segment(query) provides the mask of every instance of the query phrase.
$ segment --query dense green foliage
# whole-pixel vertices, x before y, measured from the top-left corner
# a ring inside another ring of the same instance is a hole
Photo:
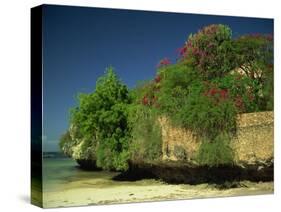
[[[131,111],[130,122],[132,129],[131,133],[132,137],[130,148],[130,158],[135,162],[142,162],[146,161],[146,162],[160,159],[162,152],[162,133],[160,125],[157,118],[158,118],[157,114],[155,110],[141,105],[135,105],[131,107]]]
[[[128,156],[127,152],[128,146],[128,135],[129,137],[128,129],[129,129],[127,121],[127,106],[130,102],[128,90],[126,86],[122,84],[115,74],[112,68],[109,68],[104,76],[97,80],[95,92],[88,94],[82,94],[78,96],[79,106],[71,110],[71,120],[72,130],[75,138],[79,141],[77,145],[77,153],[74,147],[74,159],[76,152],[78,158],[93,160],[96,160],[98,166],[107,169],[111,169],[122,170],[127,168],[127,162]]]
[[[258,110],[272,110],[273,106],[273,40],[271,35],[266,36],[258,34],[254,34],[252,35],[248,35],[242,36],[235,40],[235,49],[237,65],[243,72],[248,80],[248,85],[251,89],[253,100],[258,107]]]
[[[204,137],[199,149],[197,158],[198,162],[202,165],[210,166],[214,166],[216,167],[226,165],[232,165],[234,164],[233,159],[234,155],[233,151],[230,147],[229,143],[231,142],[230,139],[229,135],[226,133],[221,133],[211,141],[207,138],[207,140],[204,140]]]
[[[176,126],[191,129],[201,143],[196,160],[199,164],[209,166],[232,165],[234,155],[230,147],[231,138],[236,132],[236,118],[239,113],[273,110],[273,40],[271,36],[265,35],[246,35],[233,39],[231,29],[227,26],[219,24],[205,27],[189,37],[183,47],[179,51],[180,55],[176,63],[172,64],[169,59],[165,58],[159,62],[155,78],[141,84],[129,91],[127,87],[121,83],[110,67],[104,76],[97,80],[95,92],[88,94],[81,94],[78,98],[79,105],[71,111],[70,130],[62,136],[60,145],[62,150],[68,155],[78,159],[95,160],[97,165],[103,169],[116,170],[126,170],[130,160],[136,162],[148,162],[160,159],[162,154],[162,136],[159,118],[166,117]],[[185,151],[179,147],[175,150],[182,161],[186,159]]]

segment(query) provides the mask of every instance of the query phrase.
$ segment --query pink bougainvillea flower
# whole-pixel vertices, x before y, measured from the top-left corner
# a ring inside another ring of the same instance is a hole
[[[171,64],[170,60],[167,58],[163,58],[165,59],[162,59],[159,63],[157,67],[159,68],[165,66],[169,65],[170,64]]]
[[[205,91],[203,95],[211,98],[217,103],[228,99],[229,95],[228,94],[228,90],[226,89],[212,88],[210,89],[206,91]]]
[[[217,92],[218,91],[214,88],[211,88],[209,91],[209,95],[214,96]]]
[[[183,46],[185,47],[178,48],[177,51],[178,52],[180,56],[184,56],[187,51],[187,46]]]

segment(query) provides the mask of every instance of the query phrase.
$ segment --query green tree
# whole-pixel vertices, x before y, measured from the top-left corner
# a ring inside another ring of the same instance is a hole
[[[94,92],[89,94],[82,94],[78,96],[79,106],[73,109],[71,115],[71,124],[76,128],[75,135],[82,141],[92,141],[87,143],[91,145],[95,152],[94,153],[98,166],[105,169],[110,169],[123,170],[127,168],[127,161],[128,157],[126,152],[128,148],[129,136],[127,117],[127,106],[130,102],[130,99],[127,88],[118,78],[114,72],[113,68],[107,68],[106,74],[98,79],[96,84],[96,88]]]

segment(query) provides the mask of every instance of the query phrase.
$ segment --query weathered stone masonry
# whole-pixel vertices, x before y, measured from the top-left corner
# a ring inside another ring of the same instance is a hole
[[[235,153],[235,161],[239,164],[253,164],[267,162],[274,159],[274,120],[273,111],[266,112],[250,113],[238,115],[237,120],[237,130],[236,137],[232,138],[231,145]],[[162,135],[163,143],[162,148],[163,156],[163,160],[167,160],[176,161],[180,159],[178,154],[179,150],[184,151],[187,160],[192,160],[195,156],[200,145],[200,141],[193,134],[190,130],[173,127],[166,118],[160,118],[160,122],[162,129]]]

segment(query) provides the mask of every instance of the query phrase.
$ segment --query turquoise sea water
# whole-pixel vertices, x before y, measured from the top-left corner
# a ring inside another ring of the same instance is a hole
[[[72,185],[76,184],[82,187],[89,187],[87,180],[99,179],[112,185],[114,181],[111,180],[112,177],[118,174],[117,172],[99,171],[87,171],[80,169],[76,162],[74,160],[67,158],[45,158],[43,162],[43,186],[44,192],[53,191],[60,191],[70,187]]]

